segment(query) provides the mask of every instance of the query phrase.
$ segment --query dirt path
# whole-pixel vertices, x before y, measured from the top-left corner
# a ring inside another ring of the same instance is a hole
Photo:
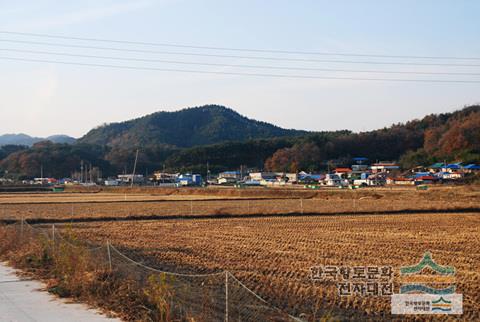
[[[116,322],[121,320],[108,318],[89,308],[81,304],[70,304],[56,298],[46,292],[40,291],[45,285],[37,281],[22,280],[17,277],[14,270],[3,263],[0,263],[0,320],[8,322],[13,321],[57,322],[72,321],[85,322],[83,321],[104,322]]]

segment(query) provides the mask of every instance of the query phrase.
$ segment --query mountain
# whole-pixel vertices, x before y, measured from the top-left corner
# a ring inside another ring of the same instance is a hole
[[[10,134],[0,135],[0,146],[11,145],[18,145],[31,146],[36,143],[43,141],[50,141],[54,143],[66,143],[71,144],[75,143],[76,139],[72,137],[65,135],[56,135],[50,136],[46,138],[34,137],[22,133],[20,134]]]
[[[208,105],[199,107],[188,108],[173,112],[158,112],[139,118],[119,123],[107,124],[94,129],[78,140],[79,143],[113,146],[132,147],[139,146],[143,147],[163,145],[178,147],[190,147],[232,141],[243,141],[251,139],[280,137],[301,135],[308,132],[303,131],[284,129],[268,123],[254,120],[243,116],[231,109],[217,105]]]
[[[69,144],[74,144],[76,141],[76,139],[67,135],[53,135],[48,137],[44,140],[50,141],[54,143]]]
[[[30,136],[22,133],[23,134],[10,134],[0,135],[0,146],[7,145],[21,145],[32,146],[33,144],[42,140],[41,138],[33,137]]]

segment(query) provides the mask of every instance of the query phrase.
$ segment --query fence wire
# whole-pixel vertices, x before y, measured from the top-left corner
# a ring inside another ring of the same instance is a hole
[[[135,260],[131,258],[107,241],[104,245],[100,246],[76,239],[72,230],[67,229],[65,233],[60,233],[55,225],[47,226],[33,226],[22,219],[19,223],[10,225],[16,247],[28,244],[41,245],[40,249],[44,254],[46,250],[58,260],[72,262],[86,271],[103,270],[111,271],[124,280],[131,282],[153,301],[159,313],[158,320],[169,321],[303,321],[270,304],[260,296],[246,286],[230,272],[224,271],[207,274],[185,274],[160,270]],[[89,258],[86,262],[81,258]]]

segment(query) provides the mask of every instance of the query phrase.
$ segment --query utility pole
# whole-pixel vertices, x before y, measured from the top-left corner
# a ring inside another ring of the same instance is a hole
[[[81,160],[81,166],[80,183],[83,183],[83,177],[84,171],[83,173],[84,167],[84,162],[85,161]]]
[[[207,185],[210,179],[210,172],[209,167],[209,163],[207,160]]]
[[[139,151],[137,148],[136,155],[134,165],[133,172],[132,176],[131,187],[133,187],[135,174],[136,170],[137,163]]]
[[[229,295],[228,280],[228,276],[229,272],[227,271],[225,271],[225,322],[228,322],[229,320]]]

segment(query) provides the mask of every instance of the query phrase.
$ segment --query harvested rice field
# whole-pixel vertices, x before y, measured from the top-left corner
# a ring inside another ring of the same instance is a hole
[[[305,321],[332,320],[396,320],[399,316],[391,316],[390,293],[396,293],[410,281],[400,274],[400,267],[417,265],[428,253],[439,266],[455,267],[455,275],[443,277],[442,283],[453,283],[457,293],[463,294],[463,316],[444,316],[442,320],[480,321],[480,189],[475,186],[461,187],[434,187],[422,192],[413,188],[340,190],[274,189],[159,189],[152,188],[116,189],[93,191],[69,191],[61,193],[0,193],[0,222],[9,223],[24,219],[30,224],[50,227],[54,223],[62,234],[68,234],[78,240],[106,246],[107,240],[119,250],[142,264],[170,272],[190,274],[207,274],[227,271],[253,293],[266,300],[268,304]],[[376,270],[381,274],[372,280],[361,275],[353,278],[352,272]],[[117,265],[133,265],[122,257]],[[424,317],[410,316],[412,320],[433,320]],[[248,314],[249,308],[240,302],[240,306]],[[220,276],[219,289],[222,294],[223,280]]]
[[[390,297],[368,294],[339,295],[338,280],[315,277],[315,267],[392,267],[393,292],[397,292],[402,282],[399,272],[401,266],[416,265],[428,251],[437,264],[455,267],[454,281],[458,292],[463,294],[463,314],[459,320],[478,321],[480,317],[480,224],[480,213],[433,213],[428,214],[364,215],[243,218],[198,219],[86,223],[63,226],[62,231],[72,233],[78,238],[101,244],[108,240],[119,249],[146,264],[165,270],[186,273],[209,273],[227,270],[251,289],[272,304],[296,316],[301,316],[313,320],[327,316],[343,320],[382,320],[395,318],[390,315]],[[451,320],[459,317],[450,316]]]

